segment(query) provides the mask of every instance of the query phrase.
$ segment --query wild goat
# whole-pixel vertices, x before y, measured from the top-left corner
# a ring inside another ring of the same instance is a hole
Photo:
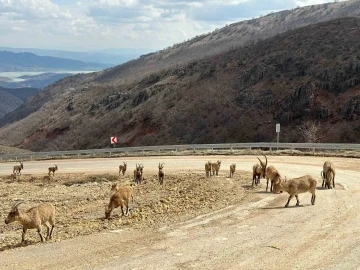
[[[323,180],[322,185],[323,189],[324,187],[330,189],[333,188],[331,187],[335,188],[335,181],[334,183],[335,175],[335,167],[333,163],[329,161],[325,161],[323,165],[323,171],[321,172],[321,176]]]
[[[274,186],[273,193],[277,193],[285,191],[290,195],[285,207],[288,207],[289,205],[290,200],[295,196],[297,201],[296,206],[299,206],[300,202],[298,198],[298,194],[302,193],[309,192],[312,194],[311,201],[312,205],[314,205],[316,196],[315,194],[317,182],[313,177],[309,175],[306,175],[301,177],[293,179],[287,180],[289,181],[284,182],[279,178],[275,181]]]
[[[210,177],[211,176],[212,164],[209,160],[206,164],[205,162],[205,167],[206,177]]]
[[[231,166],[230,164],[230,178],[233,177],[236,167],[236,164],[232,164]]]
[[[140,184],[143,179],[143,170],[144,166],[141,164],[136,164],[136,169],[134,171],[134,181],[138,184]]]
[[[16,175],[21,175],[21,171],[23,168],[23,162],[19,161],[20,163],[20,165],[16,165],[13,167],[13,171],[14,175],[16,172]]]
[[[112,211],[116,208],[120,206],[121,207],[121,211],[123,216],[126,215],[127,217],[129,210],[129,201],[131,196],[132,201],[133,203],[133,197],[132,192],[133,190],[131,186],[121,186],[113,185],[111,189],[116,191],[111,195],[109,203],[107,207],[105,207],[105,218],[109,220]],[[126,206],[126,211],[124,215],[124,211],[123,207]]]
[[[216,163],[212,163],[211,165],[212,169],[212,173],[214,176],[216,172],[216,176],[218,176],[219,169],[220,169],[221,162],[219,159]]]
[[[164,174],[163,168],[165,164],[164,163],[160,164],[160,162],[158,167],[159,171],[158,174],[159,182],[162,186],[164,179],[165,172]]]
[[[275,167],[274,166],[270,166],[266,168],[266,181],[267,179],[266,191],[268,191],[268,187],[269,181],[269,179],[271,183],[270,192],[274,191],[273,190],[273,186],[275,181],[276,181],[281,177],[279,173]]]
[[[52,171],[54,177],[55,170],[56,172],[58,169],[57,165],[54,165],[54,167],[49,167],[48,170],[48,174],[50,177]]]
[[[39,235],[42,243],[44,239],[41,232],[42,225],[45,225],[47,228],[47,233],[46,240],[51,239],[54,227],[55,221],[55,208],[52,204],[48,203],[43,203],[29,209],[25,212],[19,211],[18,207],[22,202],[16,202],[12,207],[4,223],[7,224],[17,221],[23,226],[22,238],[22,242],[26,241],[25,240],[25,236],[27,229],[36,229]],[[51,226],[51,231],[50,228],[50,224]]]
[[[119,176],[121,172],[123,176],[124,175],[126,171],[127,167],[127,163],[125,162],[124,161],[122,166],[121,164],[119,167]]]
[[[264,156],[266,160],[265,164],[258,158],[260,165],[259,164],[255,164],[253,167],[253,178],[252,185],[253,187],[255,183],[256,187],[260,182],[260,177],[262,176],[264,179],[266,175],[267,159],[267,158],[264,154]]]

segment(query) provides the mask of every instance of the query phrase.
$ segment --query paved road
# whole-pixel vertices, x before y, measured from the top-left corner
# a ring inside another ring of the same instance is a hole
[[[310,193],[300,195],[301,207],[282,208],[287,198],[286,193],[281,195],[260,193],[262,197],[260,201],[248,203],[244,205],[235,205],[155,232],[139,231],[127,229],[80,237],[56,243],[39,244],[0,253],[1,269],[189,269],[357,269],[360,265],[360,236],[359,231],[360,215],[358,210],[360,206],[359,159],[331,158],[337,168],[337,190],[317,190],[316,206],[310,206]],[[65,160],[51,162],[26,162],[24,172],[29,173],[40,173],[54,162],[59,165],[59,173],[79,172],[105,172],[116,173],[119,163],[126,160],[131,168],[136,162],[143,163],[148,170],[155,171],[159,161],[165,161],[167,171],[203,170],[204,163],[208,160],[222,160],[224,170],[222,174],[227,174],[227,168],[234,161],[241,170],[250,170],[256,158],[252,156],[211,156],[197,157],[157,157],[110,159]],[[271,156],[268,163],[274,165],[289,178],[310,173],[319,179],[324,158],[316,157],[275,157]],[[7,174],[13,164],[0,164],[0,174]]]

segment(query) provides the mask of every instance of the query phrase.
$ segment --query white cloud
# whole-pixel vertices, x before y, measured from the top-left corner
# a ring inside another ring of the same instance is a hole
[[[34,47],[58,49],[78,49],[82,50],[107,48],[144,47],[160,49],[192,37],[240,20],[266,14],[271,11],[289,9],[300,6],[329,2],[325,0],[180,0],[47,0],[0,0],[0,23],[1,41],[0,46],[21,47]]]

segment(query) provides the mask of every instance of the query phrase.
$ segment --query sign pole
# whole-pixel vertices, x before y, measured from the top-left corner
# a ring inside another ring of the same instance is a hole
[[[115,144],[117,143],[117,137],[113,136],[110,138],[111,144],[113,144],[113,148],[115,148]]]
[[[280,128],[280,123],[277,123],[276,126],[277,140],[277,151],[278,149],[279,140]]]

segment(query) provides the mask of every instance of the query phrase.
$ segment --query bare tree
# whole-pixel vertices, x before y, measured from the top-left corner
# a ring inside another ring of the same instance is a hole
[[[307,122],[303,122],[298,128],[306,143],[314,143],[320,141],[321,137],[320,136],[320,130],[321,126],[320,123],[318,123],[314,121],[305,121]]]

